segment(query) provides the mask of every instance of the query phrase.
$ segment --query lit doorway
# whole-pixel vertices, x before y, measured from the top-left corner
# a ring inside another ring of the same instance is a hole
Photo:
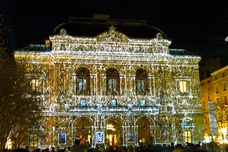
[[[120,147],[122,142],[121,143],[122,139],[122,130],[121,126],[122,126],[120,122],[116,119],[112,119],[108,121],[107,126],[107,130],[106,143],[111,147],[115,148],[116,146]]]
[[[152,138],[150,134],[150,123],[146,117],[142,117],[144,118],[139,119],[137,123],[138,129],[138,141],[140,145],[147,145],[152,143]]]
[[[92,130],[90,120],[89,122],[88,118],[82,117],[77,123],[75,128],[74,129],[74,134],[75,138],[77,136],[80,138],[81,144],[86,145],[90,145],[92,141],[91,134],[92,136]]]

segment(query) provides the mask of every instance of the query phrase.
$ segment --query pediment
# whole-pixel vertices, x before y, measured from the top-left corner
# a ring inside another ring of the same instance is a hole
[[[98,42],[126,42],[124,43],[129,42],[129,37],[124,34],[120,32],[115,31],[115,27],[112,26],[108,28],[110,29],[110,30],[106,32],[104,32],[98,35],[96,38]]]

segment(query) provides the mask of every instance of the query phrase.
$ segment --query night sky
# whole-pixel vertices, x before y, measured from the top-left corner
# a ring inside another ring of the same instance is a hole
[[[149,25],[157,27],[164,31],[166,34],[172,41],[170,48],[174,48],[187,49],[187,50],[202,56],[212,57],[219,56],[228,57],[228,42],[225,42],[225,39],[228,35],[228,0],[131,0],[110,0],[62,0],[60,3],[60,0],[0,0],[0,13],[4,14],[5,23],[12,31],[9,36],[10,43],[12,49],[18,49],[32,43],[33,44],[44,44],[46,38],[48,38],[52,34],[54,27],[61,23],[68,21],[69,17],[85,17],[92,18],[94,14],[109,14],[111,19],[121,19],[146,20]]]

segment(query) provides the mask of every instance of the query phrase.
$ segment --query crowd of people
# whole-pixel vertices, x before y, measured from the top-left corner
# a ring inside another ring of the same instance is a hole
[[[74,145],[71,147],[66,147],[62,149],[55,149],[54,147],[51,149],[45,148],[47,149],[37,149],[32,151],[35,152],[228,152],[228,145],[224,144],[219,144],[215,142],[205,143],[201,144],[200,142],[197,144],[186,143],[185,145],[179,144],[174,145],[174,143],[171,143],[171,145],[160,145],[158,144],[154,145],[150,145],[135,147],[131,146],[125,147],[114,147],[110,146],[105,148],[101,146],[97,146],[96,148],[93,148],[86,146],[80,144],[80,138],[76,137]],[[17,149],[13,151],[15,152],[29,152],[28,148],[24,148],[26,149]]]

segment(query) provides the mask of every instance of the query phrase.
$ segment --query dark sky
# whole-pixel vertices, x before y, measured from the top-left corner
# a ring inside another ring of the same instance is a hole
[[[186,49],[199,55],[216,56],[228,56],[228,42],[225,42],[225,37],[228,36],[228,0],[130,0],[89,0],[60,0],[34,0],[0,0],[0,9],[4,16],[7,26],[11,28],[10,39],[13,49],[17,49],[25,46],[31,43],[34,44],[44,44],[44,40],[52,34],[54,27],[61,23],[68,21],[69,17],[91,17],[95,14],[109,14],[111,19],[122,19],[147,20],[148,24],[162,29],[172,41],[171,48],[177,48]]]

